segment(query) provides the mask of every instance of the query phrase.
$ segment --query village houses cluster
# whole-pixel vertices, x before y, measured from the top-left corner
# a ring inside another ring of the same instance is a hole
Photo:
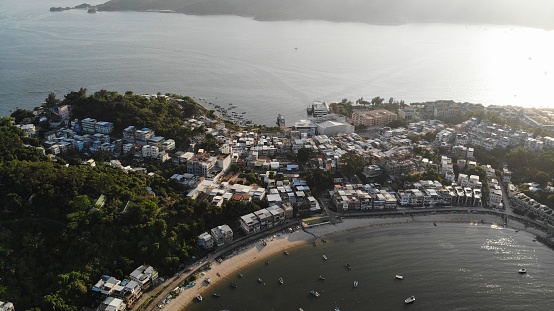
[[[281,224],[288,218],[319,213],[321,209],[306,182],[299,176],[299,164],[284,159],[283,155],[296,153],[305,148],[314,152],[307,166],[335,173],[341,167],[340,157],[351,151],[365,159],[363,174],[368,178],[376,178],[385,174],[391,179],[434,168],[451,185],[445,186],[435,180],[424,180],[411,184],[408,188],[395,191],[388,186],[376,183],[364,184],[340,181],[328,192],[336,211],[355,210],[386,209],[401,207],[422,207],[446,205],[503,207],[503,196],[493,167],[484,163],[487,180],[479,180],[479,176],[463,174],[464,170],[477,165],[474,159],[474,147],[479,146],[489,150],[514,146],[523,146],[534,152],[554,147],[554,137],[534,137],[530,133],[472,118],[454,126],[448,126],[440,120],[476,108],[470,105],[453,103],[427,103],[401,108],[396,113],[386,110],[354,110],[349,124],[344,117],[332,115],[326,102],[314,102],[310,108],[314,118],[297,121],[289,128],[285,127],[284,118],[280,117],[281,131],[264,133],[242,130],[235,131],[226,127],[224,123],[204,116],[183,121],[183,127],[206,128],[205,134],[213,134],[219,145],[219,153],[194,148],[201,138],[194,140],[189,150],[175,150],[175,141],[171,138],[156,136],[153,130],[130,125],[114,139],[113,124],[88,118],[68,122],[69,126],[45,133],[44,147],[50,154],[59,154],[71,149],[79,151],[105,150],[116,156],[131,154],[138,159],[151,158],[162,162],[171,161],[177,165],[185,165],[186,172],[177,172],[170,178],[182,185],[190,198],[206,200],[215,206],[220,206],[227,201],[264,202],[268,208],[239,218],[240,227],[247,235]],[[229,243],[233,240],[233,233],[229,226],[223,224],[199,236],[198,241],[200,246],[207,249]],[[256,182],[250,185],[221,181],[233,163],[256,173]],[[457,159],[454,164],[449,156],[442,156],[438,164],[413,152],[415,147],[425,150],[437,148]],[[378,135],[364,139],[354,132],[354,126],[379,127]],[[435,133],[435,141],[411,141],[414,134],[420,136],[426,133]],[[407,128],[388,128],[387,124],[397,119],[406,120]],[[418,111],[430,113],[438,119],[418,120]],[[19,125],[28,136],[34,135],[32,124]],[[508,183],[512,173],[504,168],[501,182]],[[455,176],[453,166],[457,165],[461,173]],[[483,189],[485,181],[488,188]]]
[[[99,311],[122,311],[131,309],[144,293],[146,291],[157,284],[158,278],[158,273],[153,267],[146,265],[142,265],[130,273],[128,279],[120,280],[104,274],[92,288],[96,300],[100,303],[96,310]]]

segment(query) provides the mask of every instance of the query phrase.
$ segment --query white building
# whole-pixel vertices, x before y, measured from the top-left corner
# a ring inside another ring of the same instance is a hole
[[[320,136],[321,135],[333,136],[339,133],[343,133],[348,134],[354,133],[354,126],[350,124],[342,122],[332,121],[329,120],[318,124],[317,127],[317,132]]]
[[[329,114],[330,109],[328,104],[325,102],[318,101],[314,101],[312,104],[312,112],[314,117],[320,117]]]
[[[214,228],[212,228],[210,232],[214,240],[218,247],[223,245],[232,243],[233,239],[233,232],[229,226],[224,224],[225,225],[218,226]]]

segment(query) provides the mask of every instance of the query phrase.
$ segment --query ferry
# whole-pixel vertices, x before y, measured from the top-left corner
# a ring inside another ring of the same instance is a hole
[[[415,295],[414,297],[413,295],[405,299],[405,303],[408,304],[412,303],[416,300]]]

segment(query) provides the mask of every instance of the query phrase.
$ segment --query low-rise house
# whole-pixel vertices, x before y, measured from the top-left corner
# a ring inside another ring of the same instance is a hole
[[[97,307],[96,311],[123,311],[127,310],[127,307],[123,300],[118,298],[112,297],[108,297]]]
[[[9,302],[4,302],[0,301],[0,311],[15,311],[15,308],[13,303]]]
[[[213,237],[215,242],[218,247],[223,245],[232,243],[233,239],[233,232],[229,226],[224,224],[211,229],[210,232],[211,236]]]
[[[148,265],[142,265],[134,270],[130,275],[130,278],[138,283],[141,287],[144,292],[151,287],[158,279],[158,272],[152,267]]]
[[[206,231],[198,236],[197,242],[199,246],[205,249],[212,249],[214,246],[214,239],[212,235],[207,233]]]

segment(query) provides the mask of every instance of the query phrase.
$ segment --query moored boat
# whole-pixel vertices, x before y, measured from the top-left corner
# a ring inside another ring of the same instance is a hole
[[[412,303],[416,300],[415,295],[414,297],[413,295],[405,299],[405,303],[408,304]]]
[[[317,291],[313,290],[309,292],[311,293],[311,294],[316,297],[319,297],[320,295]]]
[[[234,288],[237,288],[239,286],[234,282],[233,281],[230,285]]]
[[[198,301],[202,301],[203,299],[201,295],[199,293],[198,295],[197,293],[196,298]]]
[[[401,280],[403,280],[404,277],[401,275],[395,275],[395,278]]]
[[[286,249],[284,252],[285,255],[289,255],[289,253]]]
[[[207,277],[204,281],[208,284],[212,283],[210,282],[212,281],[208,278]]]

